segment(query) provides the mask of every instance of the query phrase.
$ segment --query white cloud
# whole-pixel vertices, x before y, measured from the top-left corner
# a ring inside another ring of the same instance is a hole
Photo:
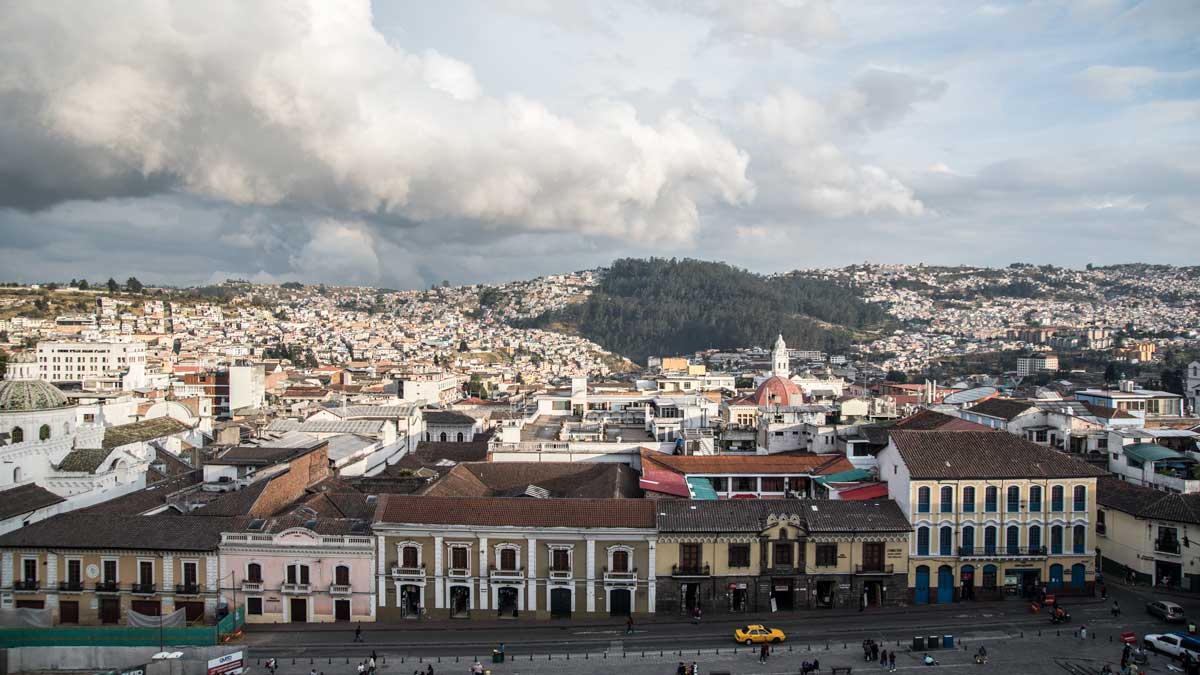
[[[711,22],[709,41],[719,43],[725,42],[744,45],[759,43],[767,45],[778,44],[799,50],[805,50],[841,38],[843,30],[837,14],[828,0],[650,0],[651,4],[662,8],[694,14]]]
[[[302,279],[317,280],[334,278],[357,284],[374,284],[380,280],[380,262],[376,254],[374,240],[364,223],[356,222],[346,222],[334,220],[322,220],[311,225],[311,237],[299,252],[290,258],[293,273]]]
[[[1200,69],[1171,72],[1148,67],[1136,66],[1125,66],[1093,65],[1078,73],[1077,79],[1088,95],[1099,100],[1114,102],[1128,101],[1153,86],[1167,82],[1179,82],[1200,77]]]

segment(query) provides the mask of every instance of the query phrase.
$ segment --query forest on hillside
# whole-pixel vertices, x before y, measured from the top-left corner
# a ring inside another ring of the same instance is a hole
[[[767,277],[722,263],[685,259],[617,259],[603,276],[600,284],[586,301],[522,322],[522,326],[574,331],[614,352],[644,364],[648,356],[684,354],[708,348],[725,349],[758,345],[769,346],[780,332],[792,348],[832,350],[843,348],[854,338],[850,329],[879,328],[888,318],[882,307],[865,303],[854,291],[827,281],[808,278],[796,273]]]

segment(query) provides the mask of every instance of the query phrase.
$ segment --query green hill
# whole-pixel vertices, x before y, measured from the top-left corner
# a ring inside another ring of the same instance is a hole
[[[810,279],[795,273],[767,278],[723,263],[656,258],[616,260],[588,300],[538,317],[521,325],[575,332],[610,350],[645,364],[647,356],[684,354],[707,348],[723,349],[771,344],[777,333],[782,333],[791,348],[832,350],[844,347],[854,339],[853,330],[879,327],[887,318],[883,308],[865,303],[851,290],[826,281]]]

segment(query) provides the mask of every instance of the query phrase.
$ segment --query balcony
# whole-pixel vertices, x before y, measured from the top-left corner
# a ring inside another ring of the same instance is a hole
[[[573,576],[573,573],[571,569],[549,569],[549,579],[552,581],[564,581],[571,580]]]
[[[465,567],[463,568],[450,568],[448,571],[448,576],[452,578],[468,578],[470,575],[470,569]]]
[[[989,558],[994,559],[999,558],[1016,559],[1043,558],[1049,555],[1045,547],[993,546],[985,546],[983,547],[959,547],[958,554],[960,558]]]
[[[329,588],[329,595],[350,595],[353,593],[351,584],[331,584]]]
[[[672,565],[672,576],[681,577],[707,577],[711,575],[710,565],[705,564],[701,565]]]
[[[424,579],[426,575],[425,565],[421,564],[417,566],[392,566],[392,577],[398,579]]]
[[[14,580],[13,585],[13,592],[22,592],[26,593],[39,591],[40,586],[38,580],[34,579],[30,580]]]
[[[131,585],[131,591],[133,594],[144,595],[154,595],[157,591],[157,586],[153,583],[139,583]]]
[[[855,565],[855,574],[862,575],[871,575],[878,574],[883,575],[887,574],[889,575],[894,573],[894,564],[877,564],[875,565]]]
[[[284,583],[281,587],[281,593],[289,595],[303,595],[312,593],[312,588],[311,584],[305,583]]]
[[[493,566],[489,570],[489,577],[494,581],[520,581],[524,580],[525,573],[523,568],[511,569],[499,569]]]
[[[103,581],[97,583],[95,589],[95,593],[119,593],[120,590],[117,581]]]
[[[1178,555],[1181,553],[1180,544],[1178,539],[1159,539],[1155,541],[1154,549],[1156,553],[1163,553],[1173,555]]]
[[[638,572],[636,568],[631,571],[616,572],[603,568],[603,580],[606,585],[636,585],[638,578],[637,576]]]
[[[58,588],[60,593],[81,593],[83,590],[83,585],[82,580],[74,580],[72,581],[68,581],[60,582]]]
[[[262,592],[264,588],[264,583],[260,580],[247,580],[242,582],[241,588],[242,592],[251,593],[255,593]]]
[[[186,583],[184,584],[177,584],[175,587],[175,593],[179,595],[198,595],[202,592],[198,583]]]

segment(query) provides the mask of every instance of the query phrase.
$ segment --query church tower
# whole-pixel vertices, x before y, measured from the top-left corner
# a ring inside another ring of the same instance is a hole
[[[789,378],[790,374],[788,353],[786,345],[781,333],[775,342],[772,352],[772,375],[784,378]]]

